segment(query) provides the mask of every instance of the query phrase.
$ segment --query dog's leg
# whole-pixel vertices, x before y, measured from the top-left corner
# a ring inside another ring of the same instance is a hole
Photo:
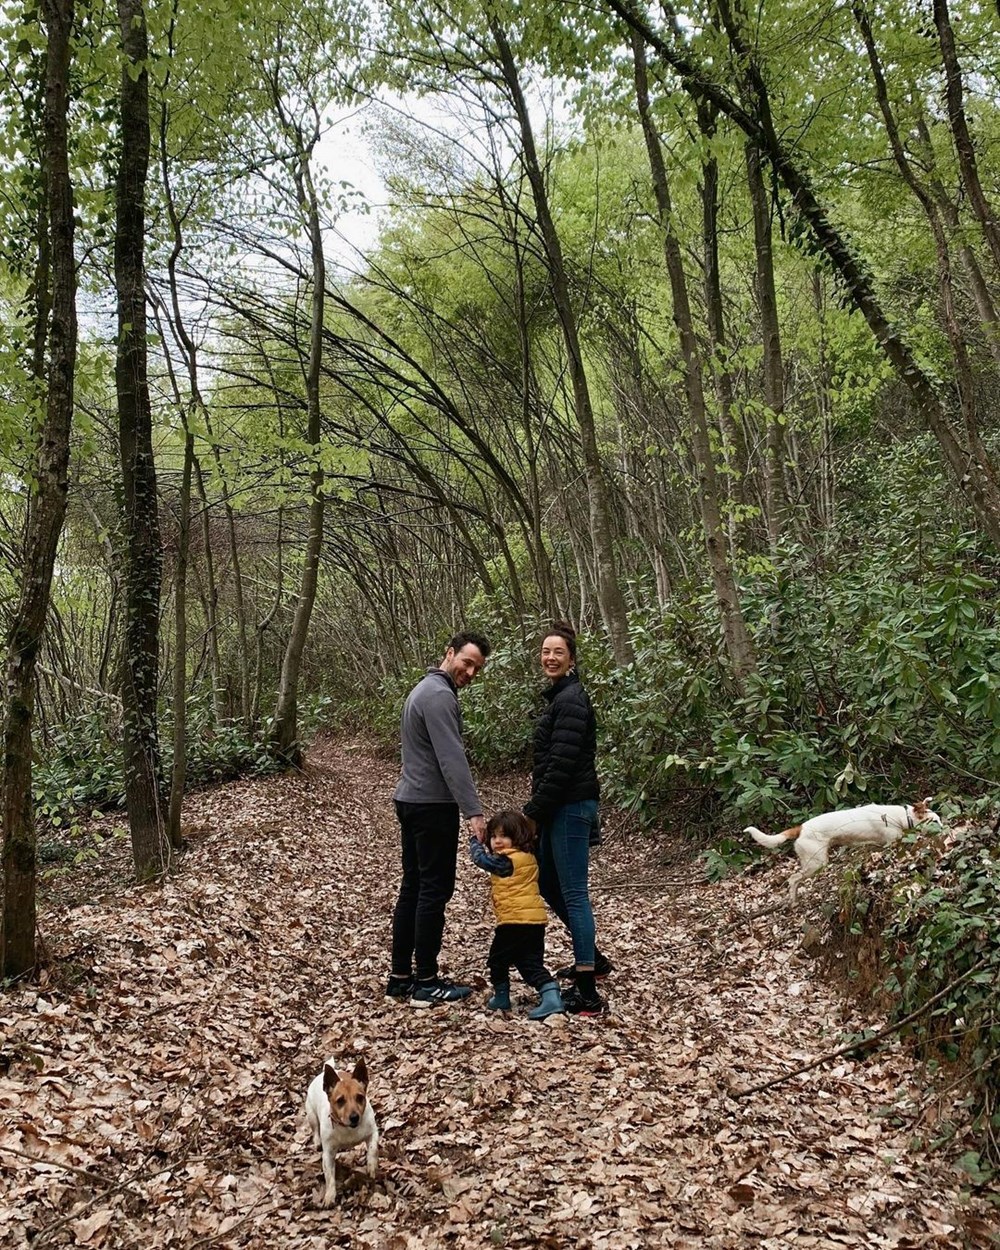
[[[324,1149],[323,1156],[323,1170],[326,1183],[321,1202],[322,1207],[328,1207],[334,1204],[336,1200],[336,1155],[333,1151]]]
[[[321,1139],[319,1122],[313,1110],[311,1105],[307,1103],[306,1108],[306,1117],[311,1133],[313,1148],[319,1147],[321,1143]]]
[[[795,906],[798,888],[802,882],[811,878],[820,872],[826,865],[828,861],[828,848],[823,845],[805,847],[801,844],[795,848],[799,859],[799,868],[789,879],[790,906]]]
[[[378,1132],[377,1128],[373,1128],[372,1134],[368,1141],[367,1150],[367,1170],[369,1177],[374,1178],[377,1172],[378,1156]]]

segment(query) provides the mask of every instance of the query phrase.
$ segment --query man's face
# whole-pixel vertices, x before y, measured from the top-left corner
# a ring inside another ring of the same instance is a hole
[[[457,652],[452,648],[448,649],[440,666],[448,674],[459,689],[471,683],[484,667],[485,659],[478,647],[471,643],[467,643]]]

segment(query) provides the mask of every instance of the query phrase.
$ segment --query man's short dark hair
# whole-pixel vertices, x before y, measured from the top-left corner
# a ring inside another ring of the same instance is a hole
[[[490,655],[492,648],[488,640],[481,634],[471,631],[464,631],[454,635],[449,642],[446,649],[451,649],[457,654],[465,646],[471,644],[478,648],[485,660]]]

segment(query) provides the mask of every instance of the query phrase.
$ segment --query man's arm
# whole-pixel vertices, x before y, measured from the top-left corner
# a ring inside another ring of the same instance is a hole
[[[428,699],[423,709],[424,721],[439,768],[449,789],[463,816],[472,821],[483,816],[482,805],[478,797],[461,737],[457,697],[449,690],[441,689]]]

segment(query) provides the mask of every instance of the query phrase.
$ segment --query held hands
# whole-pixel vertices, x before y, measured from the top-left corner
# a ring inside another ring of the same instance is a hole
[[[486,833],[486,819],[484,815],[480,814],[475,816],[469,817],[468,824],[478,842],[482,845],[485,841]]]

